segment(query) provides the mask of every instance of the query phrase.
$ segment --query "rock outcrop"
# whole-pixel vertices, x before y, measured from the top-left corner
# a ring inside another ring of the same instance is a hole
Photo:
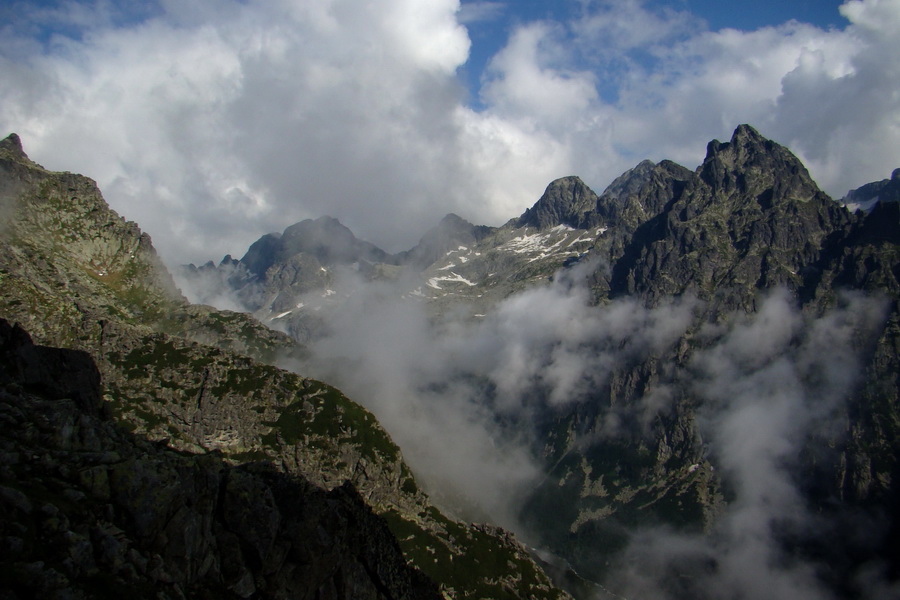
[[[232,466],[220,454],[185,455],[125,431],[105,416],[99,372],[86,352],[34,345],[25,331],[0,319],[0,451],[3,457],[0,487],[0,559],[4,576],[3,586],[6,598],[118,598],[124,595],[152,598],[302,598],[441,599],[437,585],[408,565],[386,523],[372,512],[350,483],[325,491],[297,475],[288,475],[265,463]]]

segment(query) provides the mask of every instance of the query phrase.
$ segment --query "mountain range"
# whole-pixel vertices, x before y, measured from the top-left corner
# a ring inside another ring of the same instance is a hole
[[[304,573],[318,597],[427,597],[566,597],[627,597],[876,597],[897,590],[900,360],[900,173],[854,190],[840,203],[822,193],[792,152],[742,124],[727,143],[713,140],[695,171],[668,161],[639,163],[597,194],[576,176],[554,180],[531,208],[499,227],[480,226],[449,214],[411,250],[392,255],[361,239],[332,217],[304,221],[258,239],[242,256],[167,273],[144,233],[109,210],[92,181],[81,176],[48,172],[28,159],[15,135],[0,145],[2,211],[6,218],[0,266],[0,314],[7,324],[5,409],[21,430],[28,414],[64,412],[79,433],[46,438],[7,434],[3,451],[47,459],[10,463],[0,490],[8,512],[4,558],[22,595],[45,588],[91,591],[144,582],[171,598],[213,589],[239,597],[290,597],[290,573]],[[315,519],[332,524],[330,562],[311,558],[323,548],[303,548],[295,535]],[[179,489],[189,471],[223,492],[186,506],[186,491],[159,498],[155,487]],[[283,494],[303,488],[310,510],[289,510]],[[120,540],[120,560],[104,555],[105,532]],[[166,523],[195,532],[176,544]],[[46,521],[60,512],[68,520],[45,536]],[[496,526],[469,522],[499,520],[532,546]],[[373,567],[373,552],[391,566],[389,575]],[[81,457],[66,470],[60,452]],[[37,384],[49,379],[73,383],[49,388]],[[141,476],[121,477],[126,462]]]
[[[0,315],[4,319],[3,434],[4,469],[2,483],[4,592],[14,597],[120,597],[124,592],[156,598],[276,598],[563,597],[513,535],[493,527],[461,522],[440,512],[419,488],[397,445],[369,412],[331,386],[275,367],[272,361],[300,356],[305,350],[288,337],[266,328],[247,315],[189,304],[178,291],[145,233],[110,209],[92,180],[76,174],[48,172],[26,156],[17,135],[0,142],[0,184],[4,222],[0,248]]]

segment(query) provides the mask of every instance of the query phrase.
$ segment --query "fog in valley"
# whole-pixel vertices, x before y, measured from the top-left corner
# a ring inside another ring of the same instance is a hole
[[[759,298],[759,311],[712,323],[706,318],[703,302],[691,297],[669,299],[649,308],[634,298],[617,299],[600,306],[591,305],[587,275],[599,265],[590,261],[559,271],[550,282],[514,294],[483,315],[471,315],[463,306],[435,317],[422,300],[410,295],[408,282],[364,281],[354,270],[344,270],[335,285],[336,302],[315,312],[322,321],[316,338],[308,342],[309,360],[285,365],[304,375],[328,381],[371,410],[398,444],[420,483],[440,507],[459,518],[501,524],[538,549],[543,542],[520,519],[524,503],[548,471],[536,423],[592,400],[593,391],[607,384],[615,370],[653,358],[661,377],[635,405],[603,406],[601,424],[570,442],[572,449],[634,435],[635,423],[650,442],[654,420],[670,411],[676,398],[688,396],[697,403],[698,428],[706,455],[722,479],[728,503],[709,532],[693,533],[655,527],[630,529],[628,546],[611,568],[607,588],[627,598],[773,598],[829,599],[835,595],[822,580],[824,562],[788,548],[806,538],[829,544],[872,547],[879,539],[841,540],[850,531],[881,532],[877,515],[857,515],[833,522],[806,505],[802,456],[827,455],[846,434],[848,403],[864,378],[863,363],[887,314],[885,300],[849,294],[819,318],[800,311],[787,291],[777,290]],[[858,585],[870,598],[887,598],[881,563],[872,562],[856,575]],[[688,359],[676,362],[677,347],[690,347]],[[236,298],[225,298],[225,307],[240,303]]]

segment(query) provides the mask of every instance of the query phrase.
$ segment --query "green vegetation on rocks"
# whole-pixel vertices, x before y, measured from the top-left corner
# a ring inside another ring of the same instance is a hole
[[[100,495],[110,486],[126,489],[197,471],[193,465],[216,463],[220,469],[249,461],[263,461],[279,473],[298,477],[340,498],[347,483],[371,509],[404,515],[439,514],[419,488],[395,444],[371,414],[333,388],[272,366],[278,360],[303,355],[304,349],[288,337],[268,329],[247,315],[187,304],[157,256],[147,235],[109,209],[93,181],[80,175],[48,172],[28,159],[15,135],[0,142],[0,185],[4,215],[9,216],[0,232],[0,316],[27,329],[37,343],[82,351],[93,358],[102,377],[105,402],[116,422],[144,441],[137,445],[152,454],[165,447],[181,451],[183,466],[139,468],[142,458],[102,471],[86,464]],[[485,570],[452,582],[438,581],[448,597],[472,596],[484,580],[504,578],[519,582],[518,565],[503,565],[502,573]],[[139,527],[142,519],[163,519],[160,509],[183,515],[169,501],[167,483],[156,496],[137,493],[131,515]],[[187,544],[202,565],[207,560],[236,561],[233,550],[246,544],[233,537],[217,543],[228,552],[220,559],[202,558],[196,545],[206,538],[191,538],[195,525],[187,524],[171,551]],[[90,576],[86,582],[74,576],[83,590],[101,589],[110,594],[143,580],[113,572],[113,577]],[[251,522],[248,504],[235,517],[248,529],[248,544],[257,550],[257,562],[273,549],[258,536],[264,523]],[[352,582],[362,569],[322,548],[313,548],[304,562],[358,570],[345,579]],[[207,590],[228,590],[247,598],[255,585],[238,569]],[[386,531],[364,527],[354,539],[372,561]],[[251,488],[234,489],[238,504],[259,500],[253,490],[280,486],[264,473],[265,485],[249,482]],[[413,521],[428,535],[445,535],[436,517]],[[509,544],[500,534],[477,539],[482,547],[508,548]],[[517,598],[536,597],[526,583],[508,588]],[[244,471],[231,470],[228,481],[244,481]],[[27,589],[31,580],[19,572],[17,581]],[[454,545],[456,553],[468,553],[467,542]],[[52,562],[41,577],[56,577]],[[161,592],[158,582],[147,588],[149,595]],[[31,560],[41,559],[42,547],[35,547]],[[181,587],[182,593],[193,597],[197,589]],[[280,512],[288,511],[273,490]],[[138,564],[153,557],[140,551]],[[74,581],[66,571],[58,582]],[[183,524],[176,518],[170,525],[177,530]]]

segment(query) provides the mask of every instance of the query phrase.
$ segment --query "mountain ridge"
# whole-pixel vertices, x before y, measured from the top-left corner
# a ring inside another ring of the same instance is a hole
[[[103,405],[117,423],[156,446],[201,458],[215,456],[225,464],[269,462],[277,472],[297,476],[327,490],[336,490],[349,481],[368,506],[404,535],[403,560],[414,563],[439,582],[443,595],[451,597],[478,597],[502,591],[510,598],[538,593],[547,597],[567,597],[554,588],[513,536],[457,522],[438,511],[420,489],[396,445],[372,414],[331,386],[272,366],[278,360],[294,360],[306,350],[287,336],[262,326],[248,315],[189,304],[178,291],[145,233],[110,209],[93,181],[77,174],[48,172],[26,158],[17,135],[0,146],[0,189],[4,190],[5,227],[0,238],[0,317],[23,327],[38,344],[88,354],[98,367],[103,384]],[[263,590],[260,573],[218,583],[243,598],[252,593],[253,586]],[[52,566],[38,564],[22,573],[23,586],[33,586],[53,575]],[[465,554],[480,563],[461,562],[458,568],[434,564],[427,547],[448,557]],[[136,496],[147,520],[161,517],[153,500],[145,494]],[[502,564],[481,560],[490,554],[504,557]],[[18,570],[16,554],[2,559]],[[18,399],[12,382],[10,403]],[[200,562],[220,560],[209,554]]]
[[[372,256],[350,251],[347,261],[366,279],[407,280],[409,294],[434,301],[437,310],[462,298],[471,303],[477,313],[526,286],[550,279],[554,270],[599,255],[609,264],[610,273],[593,272],[592,286],[598,299],[640,294],[649,300],[692,290],[705,298],[715,288],[744,287],[733,292],[746,298],[748,290],[783,285],[811,296],[818,285],[816,261],[839,250],[857,218],[819,190],[800,161],[784,147],[763,137],[750,125],[740,125],[728,142],[710,141],[704,161],[693,171],[667,160],[656,163],[643,161],[617,178],[598,196],[576,176],[562,177],[550,183],[535,204],[499,228],[477,226],[456,217],[448,227],[445,220],[425,236],[416,247],[373,263]],[[316,327],[296,316],[301,305],[320,306],[322,301],[306,302],[319,290],[334,290],[335,274],[312,253],[303,251],[282,260],[280,269],[261,276],[241,260],[235,265],[252,273],[234,285],[220,281],[230,276],[207,268],[204,284],[195,286],[254,299],[243,306],[266,323],[294,333],[299,340],[315,337]],[[682,281],[688,273],[704,276],[687,285],[662,287],[649,281]],[[718,245],[723,253],[699,255],[684,263],[691,251]],[[807,240],[801,256],[787,256],[796,240]],[[187,265],[182,282],[189,288],[198,268]],[[503,283],[493,279],[493,273],[504,272],[516,269]],[[733,309],[737,298],[723,298],[722,310]],[[357,242],[351,231],[348,236],[351,249]],[[270,243],[268,234],[253,245]],[[717,236],[714,244],[700,236]],[[403,274],[411,268],[421,275]],[[744,203],[742,199],[751,196],[754,202]],[[673,240],[684,247],[676,251]],[[209,298],[201,292],[197,299]]]
[[[6,457],[0,494],[4,510],[0,520],[4,533],[4,592],[22,597],[118,597],[122,594],[161,598],[207,597],[234,598],[331,597],[441,599],[437,586],[407,564],[384,522],[375,515],[350,483],[327,492],[296,475],[290,476],[264,464],[230,465],[221,456],[180,453],[115,427],[103,404],[100,372],[87,352],[36,346],[25,331],[0,319],[0,350],[6,368],[0,377],[0,411],[5,423],[0,439]]]
[[[819,454],[805,449],[809,478],[791,474],[808,501],[839,524],[847,512],[886,504],[897,492],[892,476],[900,447],[900,429],[896,425],[898,380],[895,374],[900,267],[900,218],[895,203],[881,202],[869,213],[852,213],[821,191],[797,156],[748,125],[740,125],[728,141],[711,140],[704,161],[693,171],[671,161],[644,161],[622,174],[598,196],[574,176],[554,180],[531,208],[477,240],[449,248],[428,267],[409,276],[393,275],[406,298],[423,301],[436,321],[459,313],[494,324],[492,311],[521,303],[531,290],[558,290],[586,284],[595,310],[627,308],[628,314],[689,314],[684,331],[666,343],[631,355],[621,351],[636,342],[628,338],[588,343],[580,351],[604,357],[615,350],[626,357],[583,395],[553,406],[539,372],[520,392],[531,402],[546,403],[515,424],[535,431],[535,453],[544,457],[545,479],[526,498],[521,518],[555,552],[566,558],[582,573],[608,573],[610,561],[628,546],[634,523],[664,524],[685,532],[714,529],[729,509],[729,484],[706,447],[701,412],[711,410],[699,393],[682,382],[697,377],[697,364],[713,346],[728,344],[728,332],[778,306],[783,318],[798,319],[793,345],[784,348],[785,360],[810,362],[794,355],[812,340],[803,337],[810,324],[851,318],[842,312],[859,294],[872,299],[871,324],[861,321],[852,350],[866,379],[846,389],[831,433],[806,432],[808,447],[830,447]],[[285,311],[259,310],[258,317],[312,343],[327,332],[293,325],[307,309],[327,323],[340,315],[342,298],[361,289],[356,285],[343,292],[337,287],[332,308],[312,303],[319,291],[309,290],[278,306]],[[859,555],[882,556],[887,546],[852,548]],[[488,405],[494,400],[496,380],[482,383]],[[604,439],[610,418],[620,424],[618,435]],[[553,356],[534,351],[534,362],[552,364]],[[552,322],[552,316],[538,311],[532,318]],[[488,377],[476,370],[464,376],[474,380]],[[817,375],[806,375],[815,394]],[[826,527],[818,544],[834,533]],[[843,570],[836,579],[853,577]]]
[[[529,565],[514,543],[438,515],[423,496],[391,437],[374,425],[374,416],[333,388],[231,353],[238,337],[255,356],[293,350],[301,364],[343,319],[351,330],[367,324],[340,311],[364,306],[368,318],[381,319],[375,300],[398,306],[402,320],[374,327],[382,335],[411,316],[402,309],[421,303],[437,340],[450,336],[447,371],[429,354],[413,364],[427,369],[409,390],[442,406],[464,390],[497,430],[525,439],[542,476],[518,499],[519,519],[543,546],[595,581],[613,582],[622,596],[640,594],[620,577],[655,547],[644,543],[658,525],[697,554],[672,557],[664,569],[643,573],[687,597],[710,597],[707,585],[726,582],[735,556],[719,543],[743,532],[774,556],[789,556],[841,598],[857,598],[859,570],[872,560],[900,573],[889,549],[897,542],[896,472],[900,455],[900,309],[900,213],[895,202],[878,203],[870,213],[851,213],[822,192],[790,150],[742,124],[727,142],[710,141],[704,162],[693,171],[670,161],[638,163],[597,195],[574,176],[554,180],[531,208],[501,227],[483,229],[450,215],[420,241],[422,250],[384,261],[333,218],[309,221],[289,236],[313,227],[337,232],[335,240],[297,239],[292,247],[274,235],[259,249],[255,272],[233,257],[198,268],[243,311],[251,304],[261,320],[293,337],[267,332],[248,316],[193,306],[153,286],[151,246],[133,242],[111,251],[103,236],[75,262],[64,251],[97,228],[76,226],[74,240],[56,238],[84,218],[27,216],[0,249],[0,315],[18,315],[42,337],[93,353],[109,387],[106,397],[114,414],[154,440],[187,450],[220,451],[236,460],[269,458],[329,489],[348,478],[388,521],[408,556],[462,597],[504,593],[558,595]],[[490,539],[512,569],[500,583],[483,580],[463,590],[464,575],[445,573]],[[80,182],[34,171],[20,160],[20,167],[2,167],[23,179],[51,178],[24,204],[72,210],[84,203],[63,201]],[[759,451],[771,487],[728,452],[739,441]],[[326,357],[334,372],[363,370],[364,352]],[[884,536],[842,539],[860,517],[883,525]],[[757,436],[746,436],[741,415],[758,414]],[[777,496],[786,487],[802,501],[795,507]],[[772,518],[752,521],[747,507]],[[125,225],[126,239],[141,239]]]

